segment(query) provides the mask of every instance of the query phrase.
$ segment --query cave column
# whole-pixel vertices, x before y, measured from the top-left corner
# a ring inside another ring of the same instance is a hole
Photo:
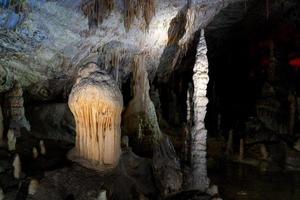
[[[192,168],[190,184],[190,189],[195,189],[203,191],[207,189],[209,184],[209,180],[207,176],[206,153],[206,147],[207,131],[205,127],[204,121],[206,113],[206,107],[208,102],[208,98],[206,97],[207,91],[207,85],[209,80],[208,73],[208,61],[206,53],[207,53],[207,47],[206,42],[204,36],[204,31],[202,30],[199,42],[197,48],[196,60],[193,71],[194,71],[193,79],[194,87],[193,99],[194,119],[194,123],[191,132],[191,168]]]

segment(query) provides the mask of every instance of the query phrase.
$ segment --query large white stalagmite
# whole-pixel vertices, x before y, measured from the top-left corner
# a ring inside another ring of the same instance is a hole
[[[194,112],[194,124],[191,131],[191,166],[192,170],[189,188],[203,191],[207,190],[209,184],[209,180],[207,176],[206,150],[207,131],[205,127],[204,121],[206,114],[206,108],[208,101],[206,96],[207,92],[207,85],[209,81],[208,70],[207,48],[203,30],[202,30],[199,42],[197,48],[196,60],[195,65],[193,70],[194,72],[193,78],[194,88],[193,98]]]
[[[98,170],[104,170],[108,168],[112,168],[116,166],[118,162],[120,154],[120,140],[121,135],[120,131],[121,115],[123,107],[123,100],[122,95],[115,81],[108,75],[104,72],[100,70],[96,64],[90,64],[79,72],[79,76],[73,88],[69,97],[69,106],[75,118],[76,124],[76,142],[75,149],[69,153],[69,158],[80,163],[81,164],[86,167]]]

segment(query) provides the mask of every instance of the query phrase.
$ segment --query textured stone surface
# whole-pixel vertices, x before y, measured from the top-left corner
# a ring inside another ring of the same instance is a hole
[[[21,134],[20,133],[20,128],[24,128],[29,131],[30,129],[30,125],[26,118],[25,113],[24,102],[23,95],[23,91],[21,86],[19,82],[15,82],[12,88],[6,93],[5,94],[5,116],[9,121],[9,127],[10,129],[14,129],[17,135]]]
[[[164,137],[159,145],[154,148],[153,159],[153,169],[156,182],[157,185],[160,191],[162,196],[166,196],[179,192],[182,188],[183,178],[180,166],[179,159],[178,159],[175,151],[173,145],[168,137]]]
[[[75,143],[75,134],[76,130],[74,117],[69,109],[68,105],[65,103],[51,103],[47,104],[43,104],[33,105],[27,107],[27,112],[28,120],[31,125],[31,132],[35,137],[43,139],[50,139],[64,141],[71,143]]]
[[[136,17],[133,21],[131,27],[127,33],[123,23],[123,8],[120,0],[116,1],[116,5],[113,11],[108,15],[94,32],[88,31],[88,20],[79,9],[80,1],[62,0],[64,1],[47,1],[44,3],[39,3],[34,6],[22,23],[18,25],[15,31],[11,30],[0,30],[1,45],[0,48],[1,53],[0,64],[0,68],[4,68],[7,74],[13,73],[16,79],[20,82],[22,86],[30,90],[31,85],[63,75],[72,76],[73,72],[78,68],[80,64],[86,57],[96,53],[102,47],[110,42],[117,41],[124,46],[125,52],[127,48],[133,49],[138,52],[146,52],[152,55],[148,65],[154,69],[158,67],[160,58],[168,42],[168,32],[170,27],[170,23],[187,4],[186,0],[167,1],[157,0],[155,4],[155,14],[151,21],[147,32],[139,28],[142,23],[140,18]],[[186,10],[186,15],[184,15],[186,23],[184,27],[186,30],[181,38],[178,42],[180,52],[185,43],[190,40],[199,27],[203,27],[211,21],[215,14],[230,3],[238,0],[216,0],[212,1],[194,0]],[[9,78],[4,86],[9,88]],[[5,10],[1,9],[5,20]],[[176,32],[181,26],[177,26]],[[1,80],[0,85],[4,85]]]
[[[129,150],[122,154],[118,168],[113,172],[105,174],[84,168],[77,165],[73,165],[70,167],[48,172],[45,177],[40,183],[39,189],[35,195],[31,195],[26,199],[35,200],[63,200],[68,197],[73,196],[80,200],[92,200],[96,199],[102,190],[106,190],[108,199],[127,200],[138,199],[141,194],[147,197],[155,199],[157,198],[157,192],[154,186],[150,160],[138,157]]]
[[[121,115],[123,108],[123,96],[117,84],[106,72],[102,70],[94,63],[90,63],[79,71],[77,79],[70,94],[68,104],[74,116],[76,123],[76,141],[74,150],[68,155],[71,160],[77,161],[82,165],[86,167],[98,170],[115,167],[118,163],[121,150]]]
[[[193,98],[194,106],[194,126],[192,127],[191,138],[191,173],[190,182],[188,187],[192,189],[197,189],[204,192],[208,188],[209,182],[207,175],[206,156],[206,143],[207,131],[203,125],[206,113],[206,104],[208,103],[208,99],[206,98],[206,94],[202,96],[198,95],[198,91],[206,87],[209,79],[208,76],[208,61],[206,56],[207,50],[206,42],[204,36],[204,32],[202,32],[197,48],[196,61],[193,71],[194,71],[193,79],[194,87],[194,94]]]
[[[154,145],[160,143],[161,137],[162,139],[162,134],[158,124],[155,108],[153,103],[149,95],[149,91],[150,89],[148,75],[145,66],[146,59],[145,55],[138,55],[134,58],[133,73],[133,99],[129,103],[124,113],[123,121],[124,125],[124,129],[126,134],[132,136],[134,142],[133,149],[137,152],[141,154],[145,153],[152,154],[152,149]]]

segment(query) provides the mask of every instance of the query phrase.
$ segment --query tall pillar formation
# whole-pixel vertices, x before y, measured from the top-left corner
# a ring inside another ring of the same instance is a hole
[[[193,97],[194,121],[193,126],[191,132],[191,165],[192,171],[190,179],[189,188],[204,191],[206,191],[209,185],[209,180],[207,176],[206,149],[207,132],[204,121],[206,114],[207,110],[208,98],[206,97],[207,91],[207,85],[209,81],[208,70],[207,47],[204,35],[204,31],[202,30],[199,42],[197,48],[196,61],[193,69],[194,73],[193,77],[194,89]]]

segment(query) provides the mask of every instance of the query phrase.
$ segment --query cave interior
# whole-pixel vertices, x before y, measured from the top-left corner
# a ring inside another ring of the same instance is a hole
[[[0,0],[0,200],[154,200],[159,199],[190,200],[296,200],[300,199],[300,3],[296,0],[218,0],[210,1],[170,0]]]

